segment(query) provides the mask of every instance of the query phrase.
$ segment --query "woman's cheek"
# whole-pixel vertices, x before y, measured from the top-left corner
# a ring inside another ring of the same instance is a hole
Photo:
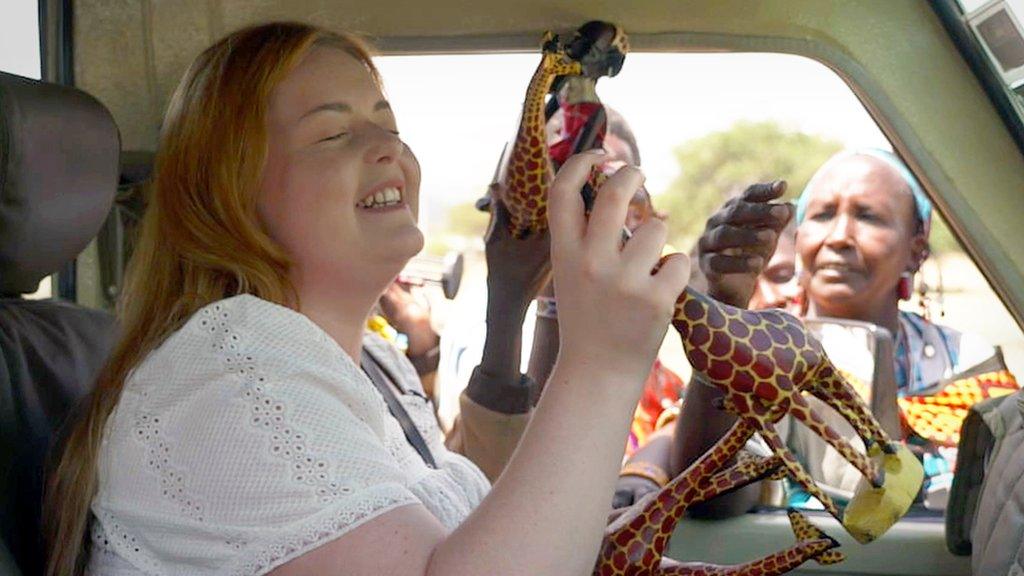
[[[410,208],[417,223],[419,214],[421,174],[420,165],[417,158],[410,148],[406,144],[405,153],[407,156],[405,173],[407,190],[414,191],[409,195],[411,198]]]
[[[813,235],[811,231],[800,230],[798,233],[795,246],[796,252],[802,263],[802,268],[806,271],[813,271],[814,267],[813,263],[821,243],[815,243]]]

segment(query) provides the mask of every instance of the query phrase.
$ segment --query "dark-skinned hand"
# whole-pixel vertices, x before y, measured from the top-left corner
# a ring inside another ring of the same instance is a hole
[[[774,252],[781,232],[793,216],[794,208],[788,203],[776,202],[786,191],[786,181],[750,185],[741,195],[726,202],[707,222],[706,227],[698,242],[698,260],[700,268],[708,282],[708,295],[720,301],[738,307],[746,307],[754,291],[758,276]]]
[[[612,503],[613,510],[620,513],[622,509],[627,508],[637,503],[645,496],[650,493],[659,491],[662,488],[654,481],[644,477],[632,475],[626,475],[619,478],[616,485]],[[616,517],[619,514],[613,513]]]
[[[550,236],[547,230],[524,239],[513,238],[509,230],[510,216],[496,189],[499,184],[492,184],[492,188],[489,192],[489,208],[491,216],[488,228],[484,238],[486,259],[488,268],[488,287],[493,296],[499,296],[527,304],[533,299],[550,278],[551,272]]]

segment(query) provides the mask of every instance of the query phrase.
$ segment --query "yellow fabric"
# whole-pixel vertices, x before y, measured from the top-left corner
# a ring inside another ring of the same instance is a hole
[[[528,413],[511,415],[496,412],[479,405],[462,392],[460,396],[460,413],[446,443],[448,448],[467,457],[479,467],[492,483],[496,481],[511,457],[532,415],[532,411]]]

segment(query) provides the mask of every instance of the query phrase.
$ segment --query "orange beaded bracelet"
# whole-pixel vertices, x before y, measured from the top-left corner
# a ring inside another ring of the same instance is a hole
[[[629,462],[620,470],[620,476],[638,476],[652,481],[660,487],[665,486],[670,480],[667,472],[659,466],[649,462],[635,461],[637,462]]]

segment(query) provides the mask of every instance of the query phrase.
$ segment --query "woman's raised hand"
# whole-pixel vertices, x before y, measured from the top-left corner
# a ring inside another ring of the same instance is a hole
[[[551,185],[549,217],[552,249],[552,261],[561,332],[560,363],[570,363],[623,377],[624,382],[635,381],[638,389],[650,368],[670,322],[676,300],[686,286],[689,275],[689,260],[684,254],[676,254],[666,258],[656,272],[652,272],[659,263],[667,236],[667,226],[659,219],[651,219],[636,230],[630,240],[623,246],[623,226],[631,198],[644,181],[644,175],[635,167],[624,167],[608,179],[600,189],[589,219],[585,214],[581,190],[593,168],[605,159],[600,152],[587,152],[572,157],[564,164]]]
[[[769,183],[752,184],[739,196],[730,200],[708,219],[705,230],[698,241],[698,259],[700,268],[708,281],[708,295],[718,300],[734,306],[746,307],[754,291],[757,279],[774,252],[781,232],[793,216],[794,209],[790,204],[776,202],[784,193],[787,187],[786,182],[781,180]]]

